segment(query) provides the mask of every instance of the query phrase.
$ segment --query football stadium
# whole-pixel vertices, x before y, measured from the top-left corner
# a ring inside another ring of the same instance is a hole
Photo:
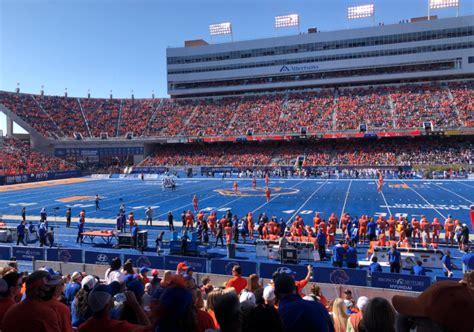
[[[378,2],[274,1],[239,2],[223,6],[207,1],[198,4],[127,0],[74,3],[0,0],[0,122],[0,332],[130,331],[188,332],[422,331],[474,331],[474,9],[472,1],[424,0],[412,7],[406,0],[397,5]],[[159,7],[164,31],[156,38],[148,18]],[[134,82],[153,93],[126,89]],[[53,87],[51,92],[33,87],[38,81]],[[164,63],[146,63],[155,56]],[[57,87],[74,86],[61,92]]]

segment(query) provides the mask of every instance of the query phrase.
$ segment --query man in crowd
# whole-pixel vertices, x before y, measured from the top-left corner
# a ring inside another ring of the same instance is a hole
[[[77,271],[73,273],[71,277],[71,281],[66,285],[64,292],[65,297],[68,304],[70,305],[74,299],[77,293],[81,288],[82,275],[78,272]]]
[[[241,276],[242,272],[242,268],[238,265],[234,265],[232,269],[232,273],[233,277],[226,283],[226,288],[228,288],[232,287],[236,290],[236,294],[239,295],[242,290],[247,286],[247,280]]]
[[[453,273],[452,271],[452,267],[450,251],[446,249],[445,254],[442,258],[443,270],[444,274],[448,277],[452,277]]]
[[[16,245],[18,246],[20,242],[24,245],[27,246],[27,244],[25,241],[25,234],[26,230],[25,221],[22,220],[18,226],[17,227],[17,241]]]
[[[388,250],[388,254],[390,267],[390,272],[393,273],[400,273],[401,263],[401,255],[399,251],[397,250],[397,246],[394,244],[391,249]]]
[[[145,212],[147,218],[146,221],[146,225],[150,224],[150,226],[152,226],[153,214],[153,209],[150,207],[148,207]]]
[[[285,329],[285,331],[296,331],[300,332],[313,331],[326,331],[333,332],[334,328],[328,312],[324,306],[318,302],[303,300],[296,292],[296,290],[293,277],[285,273],[281,273],[276,276],[275,281],[275,293],[279,301],[279,308],[278,310]]]
[[[32,331],[45,332],[72,332],[71,320],[70,316],[69,309],[54,298],[56,292],[56,288],[62,284],[62,278],[50,275],[47,271],[40,270],[32,273],[26,280],[26,299],[10,308],[4,316],[2,332]],[[27,313],[28,319],[24,318]]]
[[[371,261],[373,262],[369,265],[369,269],[370,273],[378,272],[382,272],[382,268],[380,264],[379,262],[378,264],[378,258],[375,256],[373,256]]]
[[[149,331],[150,321],[137,300],[134,293],[130,291],[125,292],[127,307],[131,309],[137,318],[138,322],[138,325],[132,324],[126,321],[111,319],[111,312],[114,307],[114,292],[110,286],[104,285],[97,285],[91,292],[88,297],[88,305],[93,314],[91,318],[81,325],[77,331],[82,332],[109,331],[122,332],[128,332]]]

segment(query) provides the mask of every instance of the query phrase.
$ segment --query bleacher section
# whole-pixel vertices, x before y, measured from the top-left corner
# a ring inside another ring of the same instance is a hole
[[[209,99],[182,100],[168,99],[101,99],[54,97],[47,97],[18,93],[0,92],[0,103],[25,121],[40,134],[48,138],[71,138],[78,132],[84,137],[98,138],[105,132],[109,138],[124,137],[130,132],[135,136],[162,137],[191,136],[208,136],[221,137],[279,133],[284,134],[299,134],[303,128],[309,133],[341,132],[359,130],[360,124],[365,124],[371,130],[388,130],[422,128],[424,122],[432,122],[435,128],[458,128],[474,126],[474,91],[473,81],[448,83],[338,89],[328,89],[319,91],[293,92]]]
[[[221,166],[225,165],[237,167],[248,166],[294,166],[297,156],[304,156],[304,166],[352,166],[357,165],[386,166],[403,165],[407,166],[418,165],[472,165],[474,146],[470,139],[428,138],[421,138],[409,141],[403,138],[389,140],[365,140],[361,142],[333,140],[314,142],[290,142],[258,144],[189,144],[157,146],[154,154],[143,161],[139,166],[199,166]]]
[[[19,140],[12,138],[4,138],[0,140],[0,176],[5,176],[23,174],[27,174],[40,173],[52,171],[66,171],[78,169],[76,167],[67,163],[61,159],[44,155],[33,149],[31,149],[29,145],[24,143]]]

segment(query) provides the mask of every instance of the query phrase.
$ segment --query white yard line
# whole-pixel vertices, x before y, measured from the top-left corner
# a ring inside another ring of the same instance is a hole
[[[339,217],[341,218],[345,210],[346,205],[350,191],[351,186],[352,182],[352,179],[349,183],[348,189],[347,189],[345,198],[341,212]]]
[[[330,179],[328,179],[316,189],[315,190],[306,200],[298,209],[289,219],[290,220],[294,218],[302,209],[311,199],[329,180]]]
[[[445,219],[447,219],[448,218],[439,211],[439,210],[434,207],[434,205],[427,200],[419,193],[411,187],[407,185],[404,181],[400,181],[404,184],[411,190],[414,192],[429,205],[431,206],[431,208],[435,211],[441,216]]]
[[[436,186],[444,190],[453,194],[470,203],[473,203],[473,200],[470,200],[463,196],[458,194],[457,193],[443,187],[436,184],[433,184]]]

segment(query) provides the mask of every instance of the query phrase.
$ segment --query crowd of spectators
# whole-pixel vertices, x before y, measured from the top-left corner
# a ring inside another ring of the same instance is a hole
[[[163,103],[157,110],[147,129],[147,136],[176,136],[182,134],[184,127],[191,117],[196,106],[195,102],[191,100],[178,100],[166,99]],[[209,123],[205,124],[209,126]]]
[[[417,296],[397,295],[390,300],[380,297],[354,296],[350,288],[341,289],[335,298],[326,298],[317,284],[308,285],[312,272],[310,266],[304,280],[296,280],[293,271],[275,272],[270,280],[264,283],[257,275],[253,274],[246,278],[242,267],[235,265],[232,269],[232,277],[222,285],[213,284],[211,277],[197,279],[192,268],[184,262],[179,263],[175,271],[161,271],[144,267],[135,267],[130,259],[123,264],[119,258],[114,258],[104,276],[88,275],[80,271],[65,275],[48,267],[44,267],[29,274],[18,270],[17,262],[11,262],[0,270],[0,327],[3,332],[35,331],[42,332],[136,331],[149,332],[253,332],[270,331],[274,332],[313,331],[342,332],[348,331],[387,332],[405,332],[418,327],[418,331],[472,331],[474,320],[472,313],[474,309],[473,272],[467,272],[461,282],[441,281],[434,284]]]
[[[56,136],[62,136],[58,127],[52,120],[44,110],[40,108],[32,95],[26,94],[9,93],[0,91],[0,103],[17,115],[42,135],[49,138]]]
[[[473,104],[474,98],[474,83],[471,81],[467,82],[463,82],[455,83],[448,84],[453,97],[454,104],[457,109],[459,113],[459,117],[462,125],[466,127],[470,127],[474,126],[474,108]]]
[[[58,158],[47,156],[40,153],[31,148],[28,144],[22,142],[14,138],[0,138],[0,176],[20,175],[24,174],[41,173],[51,171],[63,171],[76,169],[75,167]]]
[[[50,115],[51,118],[58,127],[62,136],[70,138],[74,138],[74,133],[78,133],[87,138],[89,135],[83,115],[81,111],[80,106],[76,98],[70,98],[55,96],[33,96],[37,101],[45,112]]]
[[[85,98],[80,100],[80,102],[93,137],[100,137],[101,133],[107,133],[109,137],[115,137],[117,133],[118,120],[122,101],[117,99],[99,99]]]
[[[131,131],[134,137],[139,137],[145,135],[145,130],[154,112],[160,103],[162,99],[124,99],[122,106],[121,118],[119,132],[119,136],[124,136]]]
[[[359,129],[359,124],[364,123],[371,129],[376,128],[393,128],[393,117],[389,103],[389,97],[386,88],[370,88],[366,89],[359,88],[355,89],[348,89],[340,90],[336,106],[336,130],[342,130]]]
[[[382,140],[352,140],[348,141],[332,140],[316,142],[294,142],[255,144],[195,144],[159,146],[151,156],[144,160],[141,166],[156,166],[160,165],[177,166],[199,165],[204,166],[294,166],[298,158],[303,158],[303,166],[368,165],[372,166],[391,165],[472,165],[474,161],[472,152],[474,148],[472,141],[460,139],[421,138],[408,141],[400,139]]]
[[[420,128],[424,122],[432,122],[436,128],[471,127],[474,121],[473,100],[474,85],[471,81],[456,83],[357,88],[333,89],[314,91],[185,100],[177,99],[100,99],[33,96],[33,95],[0,92],[0,103],[10,109],[46,137],[72,137],[75,132],[88,137],[87,124],[93,137],[99,137],[102,132],[108,133],[109,137],[123,136],[130,132],[137,136],[158,136],[167,137],[180,135],[193,136],[243,136],[250,130],[255,134],[288,133],[299,133],[303,127],[309,133],[315,133],[332,131],[357,130],[360,124],[365,123],[371,129],[389,129]],[[81,111],[81,105],[84,112],[84,117]]]
[[[300,133],[302,128],[306,128],[308,133],[321,132],[329,131],[333,129],[333,117],[335,96],[333,90],[326,90],[319,92],[297,93],[291,93],[283,107],[276,132],[283,133]]]
[[[424,121],[431,121],[435,127],[450,128],[461,126],[459,116],[455,108],[455,102],[450,99],[448,87],[432,84],[434,85],[411,85],[392,88],[390,94],[394,104],[394,112],[396,120],[396,128],[410,128],[421,127]]]

